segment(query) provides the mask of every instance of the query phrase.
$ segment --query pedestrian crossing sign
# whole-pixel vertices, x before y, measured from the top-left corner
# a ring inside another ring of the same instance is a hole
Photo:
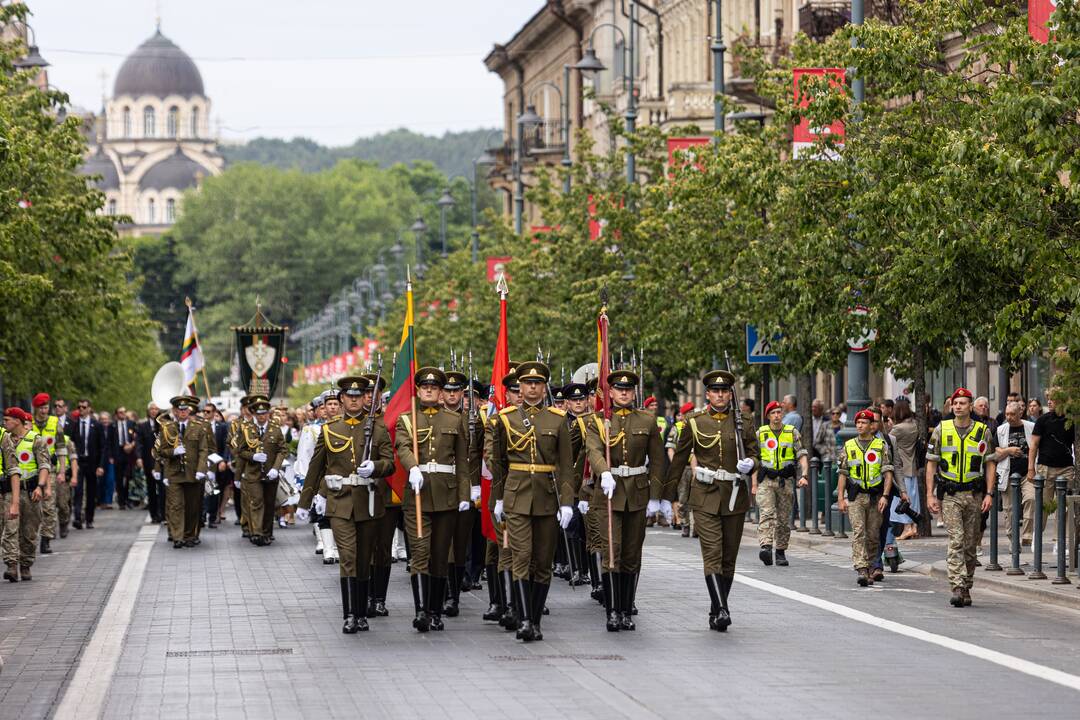
[[[754,325],[746,324],[746,356],[748,364],[777,364],[781,362],[779,357],[772,349],[773,342],[780,336],[766,337],[759,334],[757,329]]]

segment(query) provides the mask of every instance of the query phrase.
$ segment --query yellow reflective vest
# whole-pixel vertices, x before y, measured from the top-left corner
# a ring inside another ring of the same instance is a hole
[[[971,483],[983,477],[983,460],[987,447],[987,427],[983,422],[974,421],[966,436],[961,439],[953,420],[943,420],[941,424],[938,472],[942,479],[956,483]]]
[[[794,435],[794,425],[784,425],[778,434],[774,433],[770,426],[767,424],[760,427],[758,431],[758,436],[761,466],[765,469],[780,470],[789,466],[795,462]]]
[[[58,418],[51,414],[47,419],[44,427],[38,427],[37,422],[34,420],[34,429],[44,438],[51,458],[55,459],[57,450],[56,445],[59,428]]]
[[[846,441],[844,446],[849,479],[858,483],[864,489],[869,489],[880,485],[883,479],[882,466],[886,448],[885,441],[878,437],[874,437],[864,452],[856,437]]]
[[[27,480],[37,475],[38,471],[38,467],[33,445],[37,435],[36,431],[30,429],[17,445],[15,453],[17,461],[19,465],[22,480]]]

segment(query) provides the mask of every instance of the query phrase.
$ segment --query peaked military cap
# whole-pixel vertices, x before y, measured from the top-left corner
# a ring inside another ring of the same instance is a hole
[[[553,387],[553,396],[554,400],[559,401],[565,400],[565,394],[563,386]]]
[[[723,389],[730,390],[734,385],[735,379],[733,374],[724,370],[713,370],[703,376],[702,381],[706,388],[711,389]]]
[[[269,400],[262,396],[258,396],[249,403],[250,409],[255,413],[259,414],[269,412],[271,406]]]
[[[316,396],[312,399],[310,403],[313,408],[321,407],[324,403],[324,398],[322,394]]]
[[[587,392],[590,394],[594,394],[597,392],[598,382],[598,378],[593,378],[587,379],[586,386]]]
[[[414,382],[417,386],[428,385],[435,385],[440,388],[444,387],[446,380],[446,376],[444,372],[436,367],[423,367],[418,370],[414,376]]]
[[[633,389],[638,386],[639,376],[633,370],[616,370],[607,376],[607,382],[609,386],[621,389]]]
[[[337,382],[337,385],[342,395],[357,396],[361,396],[365,393],[369,386],[369,382],[364,376],[348,376],[340,378]]]
[[[468,378],[463,372],[452,370],[445,373],[446,378],[443,387],[444,390],[454,391],[459,390],[464,390],[468,385]]]
[[[179,395],[171,398],[170,403],[173,408],[180,409],[186,408],[192,410],[197,409],[200,403],[199,398],[189,395]]]
[[[537,381],[546,383],[550,378],[550,370],[543,362],[537,361],[528,361],[518,366],[516,373],[518,383],[529,381]]]
[[[369,388],[374,387],[376,392],[382,392],[385,388],[387,383],[383,377],[375,374],[376,373],[366,373],[362,375],[369,383]]]
[[[587,399],[588,391],[585,385],[581,383],[576,383],[572,382],[563,387],[563,393],[566,400],[582,400]]]

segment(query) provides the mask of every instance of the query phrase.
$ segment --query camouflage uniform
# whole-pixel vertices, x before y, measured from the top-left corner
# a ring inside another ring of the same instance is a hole
[[[869,491],[860,491],[852,500],[849,494],[847,515],[851,526],[852,565],[857,570],[868,570],[880,553],[879,537],[883,515],[876,505],[884,492],[888,480],[886,474],[892,475],[894,471],[888,444],[883,442],[877,450],[881,453],[880,464],[881,483]],[[838,487],[846,489],[849,472],[847,464],[842,458],[838,463]],[[848,441],[857,443],[864,453],[868,453],[870,446],[874,439],[865,444],[858,438]]]
[[[757,488],[755,500],[759,508],[759,517],[758,532],[760,547],[772,546],[777,550],[786,550],[789,544],[795,487],[799,473],[797,472],[790,477],[782,478],[770,478],[765,475],[765,467],[758,470]],[[807,455],[807,450],[803,448],[798,430],[791,426],[784,427],[793,434],[793,443],[794,459],[791,464],[798,471],[798,460]],[[770,427],[766,425],[762,429]]]

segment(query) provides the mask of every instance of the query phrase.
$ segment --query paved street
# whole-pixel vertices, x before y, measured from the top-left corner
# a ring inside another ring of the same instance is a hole
[[[370,633],[341,635],[337,571],[316,559],[306,529],[279,531],[276,545],[262,550],[240,540],[233,526],[205,532],[202,547],[174,552],[155,526],[142,526],[136,513],[103,513],[97,531],[76,533],[36,567],[34,583],[3,586],[0,652],[7,663],[0,678],[2,707],[19,707],[18,717],[192,718],[273,717],[464,717],[496,712],[515,717],[772,717],[802,713],[819,717],[862,717],[870,706],[941,717],[1069,717],[1080,701],[1075,649],[1080,613],[975,587],[975,608],[959,611],[947,607],[943,582],[905,571],[870,589],[858,589],[843,557],[793,546],[791,568],[764,568],[748,543],[732,601],[734,627],[723,636],[706,628],[707,603],[696,544],[669,531],[650,531],[638,601],[638,632],[609,634],[586,589],[555,585],[542,643],[524,645],[480,618],[487,592],[467,594],[460,619],[447,619],[447,632],[418,635],[409,627],[410,597],[403,564],[396,565],[391,585],[391,618],[373,620]]]

